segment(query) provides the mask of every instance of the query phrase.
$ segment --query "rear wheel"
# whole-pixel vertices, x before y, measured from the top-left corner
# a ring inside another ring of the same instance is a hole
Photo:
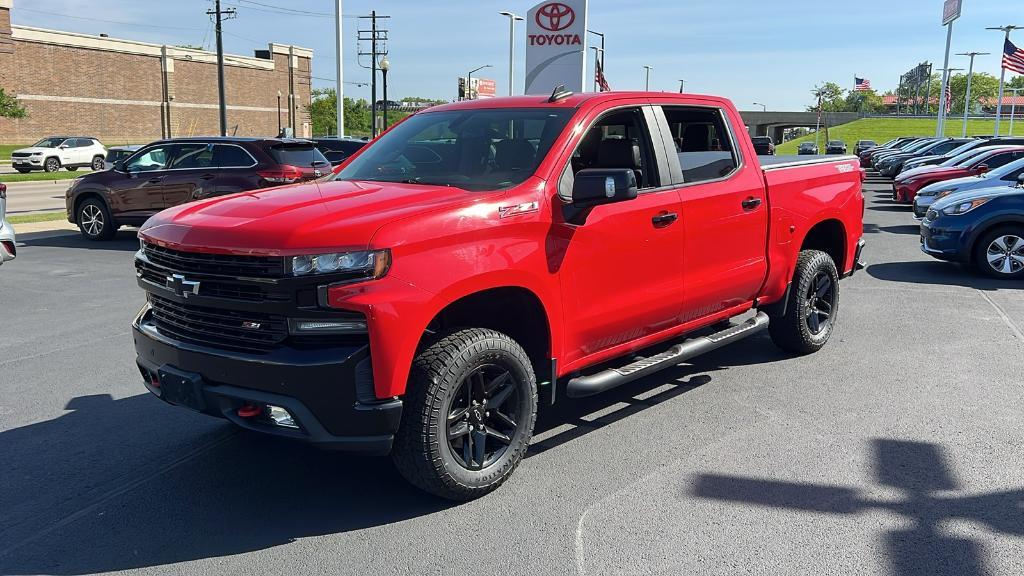
[[[776,345],[785,350],[800,354],[816,352],[828,341],[836,321],[839,305],[839,277],[834,261],[827,253],[815,250],[803,250],[799,255],[786,307],[786,314],[770,314],[769,332]]]
[[[1010,226],[1000,228],[988,233],[977,243],[975,248],[974,263],[980,271],[990,276],[998,278],[1019,278],[1024,277],[1024,226]]]
[[[394,441],[392,457],[398,471],[414,485],[435,495],[455,500],[470,500],[494,490],[510,476],[526,452],[536,419],[537,401],[536,381],[532,366],[524,350],[508,336],[492,330],[474,328],[457,331],[439,340],[422,351],[413,362],[402,421]]]
[[[61,166],[59,159],[52,157],[47,159],[44,163],[44,170],[47,172],[55,172],[59,170]]]
[[[102,201],[96,198],[89,198],[80,204],[77,214],[77,222],[83,236],[90,240],[107,240],[113,237],[116,231],[116,227],[113,222],[108,209]]]

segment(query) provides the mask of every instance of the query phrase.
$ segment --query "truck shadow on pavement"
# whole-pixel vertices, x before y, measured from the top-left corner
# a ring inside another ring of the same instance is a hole
[[[1017,280],[1003,280],[984,276],[969,267],[955,263],[937,261],[920,261],[888,262],[869,265],[866,269],[867,273],[874,278],[884,281],[966,287],[985,291],[1008,290],[1020,290],[1021,282]]]
[[[240,554],[288,545],[299,539],[370,528],[434,514],[459,504],[426,495],[404,482],[386,458],[356,456],[319,450],[305,445],[249,433],[201,415],[170,408],[147,393],[116,400],[103,394],[77,397],[67,404],[67,413],[57,418],[0,432],[0,459],[6,467],[0,477],[0,506],[6,520],[0,526],[0,574],[80,574],[137,569]],[[672,369],[644,378],[614,391],[577,402],[563,401],[541,414],[536,434],[556,433],[530,447],[529,458],[710,382],[713,373],[735,365],[783,360],[788,356],[774,348],[766,337],[756,336]],[[628,407],[590,418],[624,401]]]
[[[901,497],[895,500],[873,497],[870,491],[849,487],[700,473],[693,479],[689,495],[723,502],[771,508],[850,516],[878,510],[898,515],[901,522],[909,521],[911,527],[904,529],[894,527],[882,536],[893,576],[979,576],[991,574],[984,563],[984,547],[978,542],[941,533],[940,525],[951,520],[965,520],[980,524],[994,532],[1015,536],[1024,536],[1024,488],[1009,491],[967,495],[954,493],[962,489],[940,446],[932,443],[887,439],[874,439],[873,446],[875,483],[899,491]]]
[[[18,236],[18,243],[28,247],[46,247],[114,251],[139,251],[138,231],[134,229],[123,229],[118,231],[114,238],[107,241],[92,241],[85,239],[79,232],[73,232],[61,234],[45,233],[29,233]]]

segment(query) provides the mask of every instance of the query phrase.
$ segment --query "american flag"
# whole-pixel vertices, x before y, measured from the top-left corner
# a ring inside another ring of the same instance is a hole
[[[859,78],[855,77],[855,91],[867,91],[872,90],[870,80],[863,78]]]
[[[949,83],[947,82],[945,89],[945,113],[949,114],[952,108],[952,95]]]
[[[1024,50],[1017,47],[1007,38],[1004,44],[1004,52],[1002,62],[1002,68],[1010,70],[1020,74],[1024,74]]]
[[[599,59],[595,59],[595,76],[596,82],[598,86],[598,90],[601,92],[611,91],[610,87],[607,81],[602,68],[601,63]]]

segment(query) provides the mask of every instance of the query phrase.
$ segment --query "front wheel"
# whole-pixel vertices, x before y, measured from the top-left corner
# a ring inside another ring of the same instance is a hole
[[[61,166],[60,161],[56,158],[47,158],[44,163],[44,172],[55,172],[59,170]]]
[[[511,475],[525,453],[532,435],[537,409],[536,379],[529,358],[520,345],[506,335],[492,330],[473,328],[451,333],[424,349],[413,362],[402,421],[394,440],[392,458],[398,471],[412,484],[430,493],[453,500],[469,500],[483,495],[497,488]]]
[[[1011,279],[1024,277],[1024,227],[1018,226],[1011,226],[997,229],[985,235],[976,245],[974,259],[975,264],[980,271],[990,276],[998,278]]]
[[[79,205],[77,216],[77,222],[83,236],[89,240],[107,240],[113,237],[117,228],[114,224],[109,211],[104,203],[96,198],[89,198]]]
[[[92,159],[91,166],[92,171],[100,171],[104,169],[104,157],[100,156],[97,156]]]
[[[826,344],[834,327],[839,307],[839,277],[834,261],[827,253],[815,250],[800,251],[784,314],[770,313],[769,332],[774,343],[782,349],[799,354],[814,353]]]

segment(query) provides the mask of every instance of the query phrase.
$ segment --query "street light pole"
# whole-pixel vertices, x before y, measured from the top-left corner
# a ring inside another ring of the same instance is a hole
[[[281,113],[281,102],[282,94],[279,89],[277,92],[277,116],[278,132],[277,134],[279,138],[282,132]]]
[[[685,89],[685,84],[686,80],[684,79],[680,79],[679,82],[680,82],[680,86],[679,93],[683,93]]]
[[[514,64],[515,44],[514,40],[515,36],[515,22],[524,20],[524,18],[508,11],[503,11],[498,14],[509,17],[509,60],[508,83],[508,95],[511,96],[514,94]]]
[[[343,69],[343,38],[342,17],[343,13],[342,6],[342,0],[337,0],[335,8],[336,39],[336,68],[335,72],[336,76],[336,133],[338,137],[344,136]]]
[[[1017,92],[1018,92],[1024,89],[1020,88],[1013,88],[1008,90],[1013,94],[1011,97],[1012,98],[1011,105],[1011,114],[1009,130],[1009,135],[1013,136],[1014,121],[1015,115]]]
[[[480,70],[487,68],[491,68],[493,66],[488,64],[479,67],[472,70],[467,73],[466,92],[466,99],[469,100],[476,99],[473,96],[472,84],[471,82],[472,78],[472,74]]]
[[[953,26],[953,19],[947,23],[947,36],[945,48],[943,68],[943,74],[941,84],[941,93],[939,99],[939,105],[937,113],[937,118],[936,137],[940,137],[944,135],[944,129],[946,117],[946,107],[948,83],[950,78],[949,59],[951,45]]]
[[[766,112],[766,105],[761,103],[753,102],[752,104],[757,106],[761,106],[762,108],[762,112]]]
[[[650,73],[653,68],[653,66],[648,65],[644,65],[645,71],[645,91],[649,91],[649,87]]]
[[[999,137],[1000,131],[1000,125],[1005,79],[1006,68],[1001,66],[1001,71],[995,123],[994,135]],[[1004,45],[1009,39],[1010,33],[1014,30],[1022,28],[1022,26],[1010,25],[999,27],[987,27],[986,30],[997,30],[1005,33]]]
[[[973,52],[968,52],[966,53],[959,53],[956,55],[967,56],[970,58],[970,62],[968,72],[965,101],[965,108],[964,112],[961,137],[967,137],[967,126],[970,109],[972,84],[974,61],[975,57],[981,55],[987,55],[991,53]]]
[[[388,111],[389,105],[387,93],[387,77],[390,65],[386,55],[381,58],[379,63],[379,67],[382,72],[383,92],[383,130],[387,130],[388,126]]]

